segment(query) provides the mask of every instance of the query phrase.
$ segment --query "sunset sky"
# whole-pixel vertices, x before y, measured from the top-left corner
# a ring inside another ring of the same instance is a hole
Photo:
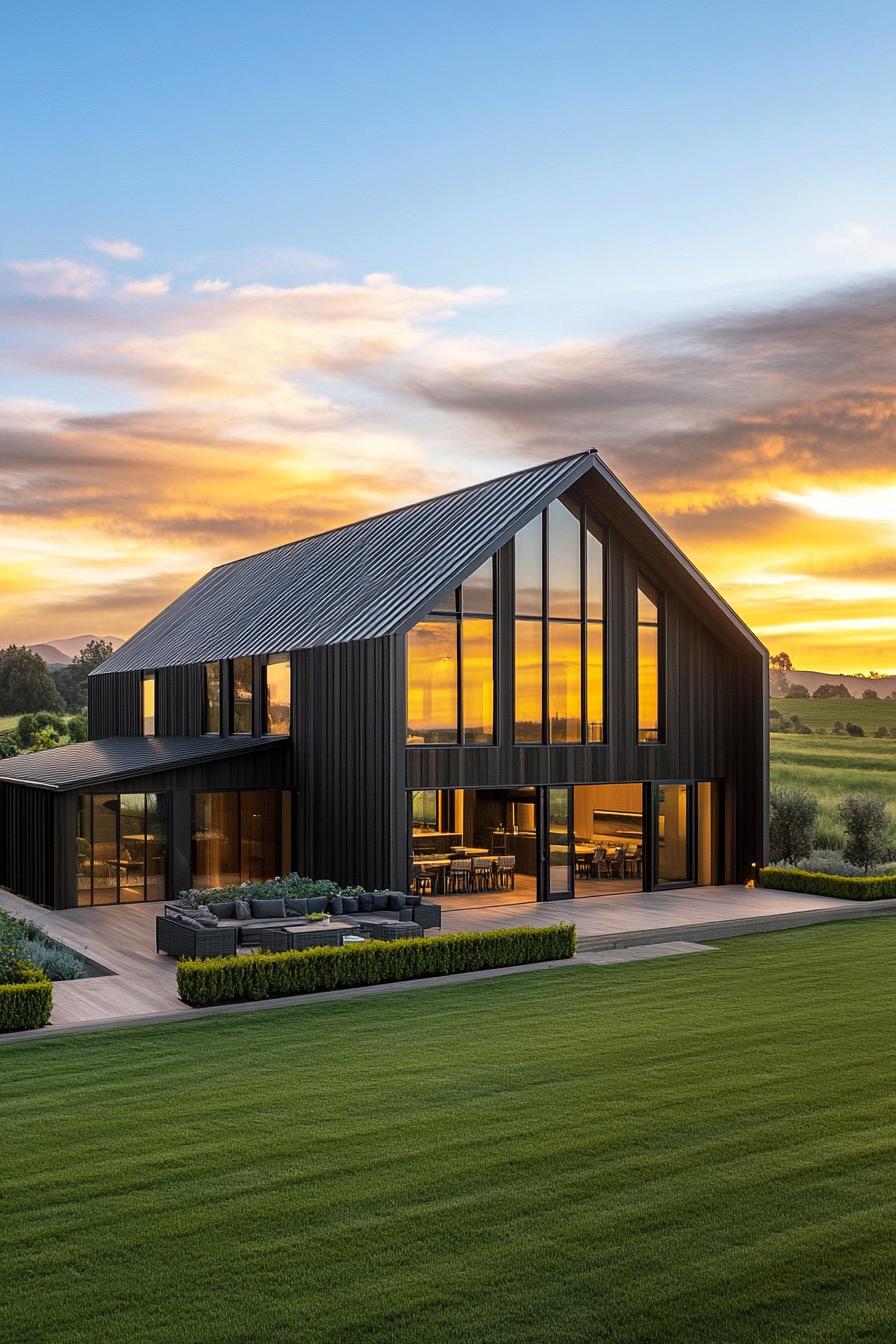
[[[891,5],[775,5],[466,3],[57,5],[38,2],[6,13],[0,56],[0,181],[0,644],[90,634],[126,636],[212,565],[325,527],[593,445],[764,640],[805,668],[896,671],[896,106],[892,91],[896,13]]]

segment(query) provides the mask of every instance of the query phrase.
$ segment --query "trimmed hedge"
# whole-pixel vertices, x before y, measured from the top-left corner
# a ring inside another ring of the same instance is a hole
[[[43,972],[21,963],[15,973],[17,978],[13,982],[0,984],[0,1033],[27,1030],[42,1027],[48,1022],[52,1008],[52,985]]]
[[[896,876],[882,877],[852,877],[810,872],[805,870],[768,867],[760,870],[760,885],[764,887],[851,900],[867,901],[896,898]]]
[[[575,953],[575,925],[558,925],[544,928],[523,927],[487,932],[470,932],[386,941],[372,940],[343,947],[318,947],[304,950],[180,961],[177,967],[178,992],[183,1001],[194,1008],[327,991],[569,958]]]

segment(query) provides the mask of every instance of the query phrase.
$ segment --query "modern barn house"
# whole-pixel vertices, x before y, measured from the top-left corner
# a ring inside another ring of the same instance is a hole
[[[456,903],[545,900],[628,890],[744,881],[766,857],[767,763],[767,656],[763,646],[591,450],[218,566],[156,617],[89,677],[89,742],[0,762],[0,884],[43,904],[65,906],[160,900],[182,889],[268,878],[293,869],[369,888],[423,888]],[[457,855],[470,860],[470,872],[457,872]]]

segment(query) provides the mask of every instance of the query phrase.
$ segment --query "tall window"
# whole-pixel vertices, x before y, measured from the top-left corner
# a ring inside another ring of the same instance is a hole
[[[167,794],[134,793],[130,794],[78,794],[76,857],[77,905],[95,905],[162,900],[166,896]]]
[[[221,734],[221,667],[218,661],[204,664],[205,724],[205,733],[210,734]]]
[[[289,653],[272,655],[265,669],[266,707],[266,730],[268,734],[289,735],[291,723],[291,662]]]
[[[142,733],[146,736],[154,736],[156,732],[156,678],[154,672],[143,672],[142,677]]]
[[[660,601],[657,590],[641,575],[638,582],[637,650],[638,660],[637,696],[638,704],[638,741],[642,743],[656,743],[662,738],[660,660],[661,656],[661,624]]]
[[[237,734],[250,734],[252,730],[253,680],[253,659],[249,658],[234,658],[232,665],[232,733]]]
[[[554,501],[545,513],[528,524],[515,538],[515,740],[520,743],[549,741],[553,743],[596,742],[603,741],[603,546],[597,526],[561,501]]]
[[[236,885],[243,882],[267,880],[288,871],[290,866],[291,796],[289,792],[273,789],[231,790],[193,793],[193,886],[200,889]]]
[[[407,635],[407,741],[413,744],[437,743],[492,744],[494,740],[494,561],[490,558],[455,592],[438,603],[435,609]]]

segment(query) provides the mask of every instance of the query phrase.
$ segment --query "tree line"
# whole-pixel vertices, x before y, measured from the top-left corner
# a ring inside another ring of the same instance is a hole
[[[58,714],[66,712],[76,714],[87,706],[87,679],[91,671],[111,656],[113,649],[109,641],[91,640],[67,666],[51,669],[39,655],[26,647],[13,644],[0,650],[0,716],[18,715],[43,711]]]

